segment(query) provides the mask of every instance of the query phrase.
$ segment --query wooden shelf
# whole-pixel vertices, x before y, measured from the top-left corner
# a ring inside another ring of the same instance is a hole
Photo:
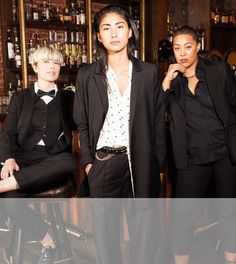
[[[211,29],[224,30],[236,30],[236,25],[234,24],[211,24]]]
[[[82,31],[86,31],[87,29],[87,25],[77,25],[69,23],[64,23],[57,21],[42,21],[26,20],[25,23],[26,24],[26,28],[40,29],[44,29],[51,30],[49,29],[58,30],[67,30]]]
[[[96,3],[113,4],[118,4],[122,6],[127,6],[135,4],[139,4],[141,2],[138,0],[129,0],[125,1],[125,4],[124,1],[120,0],[94,0],[96,1],[92,1]]]

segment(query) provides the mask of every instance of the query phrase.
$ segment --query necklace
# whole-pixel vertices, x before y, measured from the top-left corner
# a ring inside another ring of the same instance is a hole
[[[196,76],[196,74],[192,74],[194,75],[186,76],[184,76],[188,79],[190,79]]]

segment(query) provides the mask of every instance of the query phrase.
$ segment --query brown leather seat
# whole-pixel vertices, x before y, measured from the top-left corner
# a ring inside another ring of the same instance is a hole
[[[48,188],[39,192],[33,194],[32,197],[33,198],[70,198],[75,196],[76,194],[76,189],[75,184],[72,179],[68,179],[68,180],[52,188]]]

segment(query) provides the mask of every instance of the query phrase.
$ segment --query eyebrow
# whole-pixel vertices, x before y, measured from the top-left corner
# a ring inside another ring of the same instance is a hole
[[[184,46],[190,44],[192,44],[192,42],[188,41],[190,42],[185,43]],[[174,46],[181,46],[181,44],[179,44],[175,43]]]
[[[115,25],[124,24],[126,23],[123,21],[118,21],[120,22],[116,22]],[[101,28],[103,26],[111,26],[111,24],[107,23],[103,24],[101,24]]]

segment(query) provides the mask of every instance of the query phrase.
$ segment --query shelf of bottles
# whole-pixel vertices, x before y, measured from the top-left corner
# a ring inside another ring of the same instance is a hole
[[[7,40],[7,71],[16,75],[16,81],[12,86],[15,90],[21,80],[21,85],[24,89],[35,77],[29,64],[29,56],[37,47],[45,45],[53,46],[63,53],[65,65],[61,69],[61,73],[60,78],[65,78],[71,75],[75,80],[75,74],[83,63],[90,63],[98,59],[97,51],[93,42],[92,20],[92,3],[98,3],[102,0],[97,0],[93,1],[89,0],[12,0],[11,21],[7,22],[6,38]],[[122,1],[134,19],[140,34],[140,41],[138,46],[134,51],[134,56],[145,61],[144,49],[145,51],[145,0],[133,1]]]
[[[211,8],[211,26],[214,27],[235,27],[236,29],[236,13],[234,9],[232,8],[227,8],[222,5],[220,6],[215,6]]]
[[[42,1],[30,0],[12,0],[12,20],[9,24],[7,30],[7,70],[15,73],[18,77],[23,79],[22,87],[26,88],[32,71],[28,60],[31,53],[40,46],[50,46],[56,48],[63,54],[64,60],[64,64],[61,70],[62,76],[64,73],[68,75],[76,73],[81,64],[88,62],[87,51],[87,30],[88,26],[86,22],[86,14],[85,10],[86,6],[85,1],[77,0],[66,1],[64,0],[59,1],[53,0]]]

